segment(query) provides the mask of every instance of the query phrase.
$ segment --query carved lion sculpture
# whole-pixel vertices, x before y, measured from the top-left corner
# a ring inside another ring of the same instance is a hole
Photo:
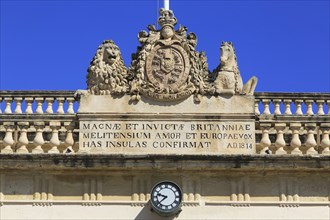
[[[240,94],[253,95],[257,82],[257,78],[252,76],[244,86],[238,67],[237,60],[234,47],[231,42],[222,42],[220,49],[221,54],[220,59],[220,64],[216,70],[217,76],[214,83],[215,89],[216,94],[225,94],[229,95]]]
[[[99,95],[120,94],[124,94],[127,90],[128,86],[126,76],[127,78],[127,69],[124,63],[119,49],[117,45],[111,40],[105,40],[99,47],[88,69],[87,81],[88,91],[92,94]]]

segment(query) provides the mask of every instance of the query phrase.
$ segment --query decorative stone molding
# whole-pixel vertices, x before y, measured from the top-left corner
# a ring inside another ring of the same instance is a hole
[[[67,154],[71,153],[74,153],[73,146],[74,144],[73,131],[75,127],[75,123],[73,122],[64,122],[64,126],[66,130],[66,137],[64,142],[66,149],[62,152]]]
[[[301,127],[301,123],[292,123],[290,124],[290,128],[292,131],[292,138],[290,144],[290,145],[292,148],[291,154],[296,154],[301,155],[302,153],[300,149],[298,148],[300,148],[302,144],[299,138],[299,131]]]
[[[28,153],[27,145],[29,144],[29,141],[27,137],[27,131],[30,126],[29,122],[18,122],[18,126],[20,130],[20,134],[17,145],[18,147],[16,153]]]
[[[314,131],[316,127],[316,123],[308,123],[306,124],[307,132],[307,137],[305,142],[306,154],[318,154],[318,153],[315,149],[315,148],[317,145],[316,141],[314,137]]]
[[[230,200],[232,202],[249,202],[250,200],[250,189],[249,178],[247,177],[243,177],[241,178],[232,178],[230,182],[231,191]],[[232,203],[232,205],[236,206],[239,204],[235,203]],[[250,205],[248,203],[244,203],[244,207],[246,205]]]
[[[275,126],[276,132],[277,130],[277,135],[275,143],[275,145],[276,149],[275,154],[283,155],[281,154],[287,154],[287,152],[283,149],[286,145],[286,143],[284,139],[284,134],[283,130],[286,128],[286,124],[284,123],[276,123]]]
[[[97,203],[99,202],[103,200],[102,196],[103,190],[103,179],[100,177],[94,177],[92,178],[86,178],[84,179],[83,188],[83,200],[88,202],[84,202],[84,204],[90,204],[101,205]],[[94,201],[99,201],[97,202]]]
[[[280,188],[280,200],[281,202],[285,202],[284,204],[284,205],[288,204],[286,202],[288,202],[290,206],[294,202],[299,202],[299,198],[298,185],[297,178],[293,177],[280,177],[280,184],[279,182]]]
[[[50,127],[52,131],[52,135],[50,140],[49,143],[51,145],[51,149],[47,152],[50,153],[59,153],[58,147],[60,144],[59,136],[58,135],[58,131],[61,126],[61,123],[56,121],[52,121],[54,122],[50,122]]]
[[[14,100],[16,104],[16,106],[14,112],[16,114],[20,114],[22,113],[22,109],[21,105],[22,105],[23,98],[19,97],[15,97]]]
[[[45,142],[43,136],[43,130],[45,127],[45,123],[43,122],[36,122],[35,121],[34,126],[36,130],[36,134],[35,137],[33,141],[35,147],[32,151],[32,153],[44,153],[44,149],[43,151],[42,146]]]
[[[329,138],[330,128],[330,123],[322,123],[320,127],[320,128],[322,132],[322,138],[320,146],[321,146],[322,150],[322,154],[329,155],[330,155],[330,142]]]
[[[132,179],[132,193],[131,200],[133,203],[137,201],[142,202],[144,202],[149,201],[150,197],[150,192],[152,187],[151,183],[151,179],[147,177],[143,177],[133,176]],[[137,203],[140,204],[142,203]]]
[[[182,180],[183,201],[184,202],[190,203],[188,202],[197,202],[201,200],[201,190],[202,190],[201,186],[201,182],[199,178],[191,178],[191,177],[187,175],[183,175]],[[194,205],[197,203],[191,203]]]
[[[271,142],[269,138],[269,129],[271,128],[271,124],[267,123],[264,123],[260,125],[260,127],[262,130],[262,139],[260,141],[260,154],[272,154],[271,150],[268,148],[271,146]]]
[[[12,147],[15,142],[13,138],[14,127],[14,123],[12,122],[4,122],[4,124],[3,125],[6,130],[6,132],[5,136],[3,140],[4,147],[1,151],[1,153],[9,154],[13,153],[13,149]]]
[[[4,112],[6,114],[11,114],[12,113],[11,106],[12,101],[13,103],[13,98],[7,97],[9,98],[6,97],[5,99],[4,97],[5,105],[6,106]]]
[[[52,176],[41,176],[37,175],[35,176],[34,177],[34,185],[33,204],[36,205],[47,206],[52,205],[53,197],[53,180]]]

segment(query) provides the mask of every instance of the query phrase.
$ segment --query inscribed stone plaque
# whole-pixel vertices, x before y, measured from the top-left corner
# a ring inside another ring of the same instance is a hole
[[[253,120],[235,121],[231,120],[219,121],[214,120],[210,121],[200,120],[193,121],[187,120],[174,121],[156,120],[149,120],[113,121],[112,120],[94,121],[82,120],[80,124],[79,152],[114,154],[253,154],[256,152],[255,141],[255,124]]]

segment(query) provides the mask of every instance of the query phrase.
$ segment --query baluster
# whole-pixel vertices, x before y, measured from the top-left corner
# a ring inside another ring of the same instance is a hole
[[[0,114],[2,114],[2,103],[3,99],[4,98],[0,97]]]
[[[284,99],[285,109],[285,110],[284,114],[287,115],[292,115],[291,109],[291,105],[292,101],[291,99]]]
[[[327,100],[326,102],[328,109],[327,115],[330,115],[330,100]]]
[[[317,114],[320,115],[324,115],[325,114],[323,108],[324,102],[326,101],[322,100],[316,100],[317,105],[318,109]]]
[[[269,130],[271,126],[271,124],[265,123],[266,124],[261,124],[260,127],[262,130],[262,139],[260,141],[260,145],[262,149],[261,148],[260,154],[271,154],[271,152],[269,148],[271,144],[271,142],[269,138]]]
[[[69,97],[66,99],[68,103],[68,108],[66,113],[69,114],[74,114],[73,104],[75,100],[74,98]]]
[[[299,147],[301,147],[301,142],[299,138],[299,131],[301,127],[301,124],[299,123],[292,123],[290,124],[290,128],[292,131],[292,141],[291,139],[290,146],[294,149],[291,152],[291,154],[296,154],[301,155],[302,153]]]
[[[13,151],[12,147],[15,142],[13,138],[14,124],[14,122],[4,122],[3,125],[6,130],[6,132],[5,136],[3,140],[3,143],[5,147],[1,150],[1,153],[8,154],[12,154],[13,152]]]
[[[307,125],[306,123],[307,132],[307,136],[305,144],[305,146],[307,149],[306,154],[318,154],[318,153],[315,149],[315,148],[317,145],[317,144],[314,137],[314,131],[316,127],[316,124],[314,123],[308,123]]]
[[[282,114],[280,108],[281,99],[275,99],[273,100],[274,106],[274,114],[279,115],[281,115]]]
[[[14,100],[16,104],[16,107],[14,111],[15,114],[21,114],[22,112],[22,108],[21,107],[23,99],[24,98],[15,97]]]
[[[19,137],[17,145],[18,145],[17,153],[28,153],[27,146],[29,143],[29,141],[27,137],[27,130],[29,127],[29,122],[18,122],[18,126],[20,129],[20,137]]]
[[[52,130],[52,134],[49,144],[50,142],[50,144],[52,148],[47,152],[50,153],[59,153],[58,147],[60,144],[60,142],[58,134],[58,129],[60,128],[61,124],[60,122],[50,122],[50,127]]]
[[[37,106],[35,113],[38,114],[43,114],[42,103],[43,105],[44,99],[45,98],[40,97],[36,97],[38,98],[35,98]]]
[[[74,153],[73,147],[74,143],[73,135],[74,123],[75,122],[64,122],[64,126],[66,129],[67,130],[66,135],[65,144],[66,148],[63,153]]]
[[[295,115],[303,115],[302,108],[302,106],[303,100],[295,100],[296,110]]]
[[[259,101],[259,99],[255,99],[255,113],[256,115],[260,115],[259,106],[260,99]]]
[[[11,108],[11,104],[13,100],[13,98],[4,98],[4,100],[6,104],[6,106],[4,112],[6,114],[11,114],[12,112]]]
[[[32,153],[44,153],[42,146],[45,142],[43,136],[43,130],[45,126],[44,122],[36,122],[35,121],[34,126],[36,130],[36,135],[33,141],[35,147],[32,151]]]
[[[272,100],[268,99],[262,99],[262,103],[264,107],[264,108],[263,114],[266,115],[270,115],[271,113],[269,107],[270,101]]]
[[[64,114],[64,109],[63,108],[64,100],[66,99],[62,98],[56,98],[58,104],[58,108],[56,113],[60,114]]]
[[[314,101],[312,100],[305,100],[305,105],[306,103],[307,109],[306,114],[309,115],[314,115],[314,113],[312,107]]]
[[[25,113],[28,114],[33,114],[32,104],[34,100],[34,98],[28,97],[29,98],[25,98],[26,106],[26,108]]]
[[[54,98],[49,97],[45,99],[45,100],[47,104],[46,113],[51,114],[53,113],[53,108]]]
[[[277,150],[276,150],[275,154],[283,155],[288,153],[283,149],[286,145],[286,143],[284,139],[284,134],[283,130],[286,128],[286,124],[284,123],[278,123],[274,125],[277,132],[277,138],[276,136],[275,146]]]
[[[330,142],[329,137],[330,127],[330,123],[322,123],[320,127],[321,131],[322,131],[322,135],[321,146],[323,150],[322,149],[322,154],[328,155],[329,153],[330,155]]]

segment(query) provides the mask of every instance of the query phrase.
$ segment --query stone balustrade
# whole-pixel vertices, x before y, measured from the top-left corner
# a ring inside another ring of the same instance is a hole
[[[330,93],[276,93],[260,92],[255,94],[255,113],[258,115],[306,115],[310,116],[315,115],[321,116],[322,115],[330,115]]]
[[[256,133],[256,137],[258,153],[263,154],[294,154],[298,155],[311,154],[330,154],[330,143],[329,139],[330,125],[330,93],[255,93]]]
[[[74,97],[74,91],[0,91],[0,114],[73,114],[77,111],[74,110],[77,109],[75,105],[76,101]]]
[[[256,127],[257,145],[258,153],[263,154],[275,154],[282,155],[280,154],[309,155],[314,155],[318,154],[329,155],[330,153],[329,147],[330,147],[329,135],[330,131],[330,123],[312,123],[306,122],[302,123],[296,122],[285,122],[287,123],[279,122],[259,122]]]
[[[17,153],[17,154],[34,153],[70,153],[75,152],[77,147],[78,135],[75,130],[79,127],[75,125],[76,112],[78,107],[78,103],[74,96],[75,91],[0,91],[0,154]]]
[[[2,122],[0,128],[0,138],[1,154],[8,154],[15,153],[20,154],[33,153],[37,154],[44,153],[74,153],[78,148],[78,134],[75,130],[76,126],[74,121],[57,121],[46,119],[43,121],[29,121],[31,120],[12,122]]]
[[[33,153],[37,154],[44,153],[78,153],[79,146],[79,124],[76,118],[76,113],[79,102],[74,97],[74,91],[0,91],[0,102],[2,102],[0,117],[0,154],[16,153],[20,154]],[[330,97],[330,93],[255,93],[256,113],[256,145],[258,154],[279,155],[291,154],[294,155],[326,155],[330,154],[330,142],[329,138],[330,128],[330,112],[329,114]]]

